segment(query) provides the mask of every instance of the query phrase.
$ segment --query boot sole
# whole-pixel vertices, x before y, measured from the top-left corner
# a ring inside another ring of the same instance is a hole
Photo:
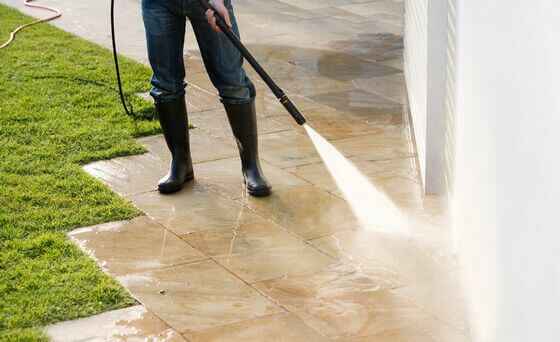
[[[169,194],[177,192],[183,189],[185,184],[194,179],[194,174],[189,174],[185,179],[184,183],[181,184],[176,186],[168,187],[162,187],[158,185],[158,191],[163,194]]]
[[[250,195],[256,197],[263,197],[267,196],[271,194],[271,188],[266,188],[268,189],[260,189],[254,190],[248,189],[249,196]]]

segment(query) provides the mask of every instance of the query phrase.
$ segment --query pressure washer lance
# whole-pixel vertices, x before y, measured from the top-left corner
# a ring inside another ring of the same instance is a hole
[[[303,125],[306,121],[302,114],[298,109],[283,91],[272,79],[251,54],[241,42],[240,40],[226,23],[219,13],[209,4],[207,0],[199,0],[200,4],[207,10],[212,10],[216,19],[216,24],[227,37],[240,52],[243,56],[255,70],[267,85],[280,102],[299,125]]]

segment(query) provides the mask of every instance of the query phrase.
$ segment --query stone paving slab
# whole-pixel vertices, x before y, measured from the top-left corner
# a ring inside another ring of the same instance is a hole
[[[310,99],[324,104],[333,108],[350,114],[357,118],[361,118],[373,123],[380,124],[389,124],[398,125],[402,124],[402,105],[383,96],[373,93],[368,92],[362,89],[351,89],[346,91],[326,92],[311,96]]]
[[[56,342],[93,341],[157,341],[180,342],[187,341],[176,331],[172,329],[160,319],[142,305],[138,305],[129,308],[113,311],[90,317],[60,323],[46,327],[46,332],[51,341]]]
[[[110,273],[118,277],[152,269],[169,267],[207,259],[207,256],[192,247],[157,223],[147,217],[139,217],[132,220],[110,223],[74,230],[68,235],[85,251],[98,261],[100,265]]]
[[[347,266],[336,266],[312,273],[278,279],[257,284],[258,288],[296,314],[310,327],[333,339],[350,339],[374,341],[380,340],[395,341],[407,340],[414,341],[467,341],[466,337],[425,312],[390,289],[397,285]]]
[[[196,163],[227,158],[239,155],[236,144],[233,140],[220,139],[199,129],[192,129],[190,132],[190,146],[193,163]],[[138,139],[138,142],[144,146],[156,157],[166,162],[166,165],[170,164],[171,156],[165,141],[162,135],[157,135]]]
[[[396,289],[395,293],[404,296],[430,314],[466,335],[468,335],[469,326],[467,313],[462,303],[465,302],[464,294],[460,291],[461,285],[459,272],[450,272],[447,276],[434,278],[435,280],[422,283],[416,283]],[[438,300],[438,297],[444,297],[445,301]]]
[[[134,295],[141,302],[155,312],[167,323],[173,328],[182,333],[189,333],[216,327],[258,317],[283,312],[281,308],[249,286],[238,278],[218,265],[213,261],[208,260],[190,264],[140,273],[118,278]]]
[[[287,274],[296,274],[321,268],[327,265],[338,263],[337,260],[318,250],[291,234],[281,227],[263,218],[259,221],[246,224],[240,224],[228,230],[223,229],[193,233],[183,236],[183,239],[196,248],[210,256],[224,267],[248,282],[252,283],[263,280],[281,277]]]
[[[355,80],[355,84],[360,88],[369,92],[382,95],[389,100],[400,103],[404,105],[408,105],[408,100],[404,76],[401,72],[388,75],[368,78],[363,78]]]
[[[441,247],[442,241],[421,239],[420,236],[405,238],[360,230],[355,230],[333,234],[310,240],[310,243],[343,263],[354,265],[363,271],[376,273],[382,270],[383,277],[394,279],[404,285],[416,284],[439,280],[446,279],[450,272],[457,271],[457,265],[453,262],[454,256],[451,251]]]
[[[249,196],[242,181],[242,177],[240,173],[241,167],[241,163],[238,156],[233,158],[223,159],[196,164],[194,167],[197,181],[233,199],[237,199],[244,198]],[[264,160],[261,160],[261,165],[264,173],[273,186],[273,191],[279,191],[293,189],[311,184],[302,179]]]
[[[241,341],[275,341],[306,342],[313,341],[317,342],[329,340],[309,327],[296,315],[288,313],[277,314],[254,319],[202,331],[197,333],[185,334],[189,340],[195,342],[214,341],[218,342]]]
[[[357,136],[377,134],[383,132],[383,129],[375,126],[363,121],[355,119],[346,115],[342,112],[337,112],[337,116],[330,117],[326,115],[326,111],[308,111],[304,113],[309,123],[316,131],[320,132],[323,137],[328,140],[334,140]]]
[[[233,141],[234,139],[225,111],[223,107],[219,109],[192,113],[189,116],[190,122],[195,123],[197,128],[217,138]],[[290,128],[286,127],[271,119],[259,116],[258,119],[258,134],[267,134],[289,130]]]
[[[128,199],[151,218],[178,236],[201,231],[221,229],[230,230],[241,224],[247,224],[262,220],[260,216],[238,203],[218,194],[195,181],[187,185],[184,191],[162,197],[158,192],[148,192],[129,197]]]
[[[340,8],[344,9],[352,13],[359,14],[357,15],[367,16],[380,13],[393,15],[393,16],[402,18],[404,11],[403,2],[391,1],[377,1],[372,3],[368,2],[364,3],[358,3],[340,6]]]
[[[242,199],[243,203],[256,212],[274,221],[302,239],[308,240],[336,233],[359,229],[359,225],[346,201],[321,190],[314,186],[307,186],[286,190],[273,192],[267,199],[249,197]]]
[[[127,196],[133,194],[157,190],[157,182],[166,172],[166,165],[169,164],[152,154],[144,154],[143,155],[115,158],[110,160],[98,161],[84,166],[84,170],[94,177],[101,180],[117,193],[121,196]]]
[[[320,163],[309,164],[286,169],[288,171],[300,178],[307,180],[310,183],[330,193],[335,194],[339,193],[339,189],[330,173],[323,162],[318,162]],[[381,173],[385,172],[385,169],[375,163],[366,161],[358,157],[351,157],[347,159],[358,168],[364,174],[369,178],[380,174]]]
[[[334,146],[341,151],[353,156],[358,156],[366,160],[381,160],[394,159],[414,156],[416,154],[413,144],[410,140],[405,140],[399,132],[391,133],[384,132],[384,133],[373,135],[367,135],[330,141]]]
[[[413,157],[406,157],[402,158],[399,158],[383,160],[379,160],[375,161],[375,164],[378,165],[388,171],[399,175],[408,179],[412,181],[416,181],[420,177],[418,165],[416,159]]]

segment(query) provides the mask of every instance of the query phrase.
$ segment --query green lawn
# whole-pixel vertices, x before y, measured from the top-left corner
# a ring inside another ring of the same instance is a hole
[[[134,301],[119,284],[100,270],[97,265],[67,239],[66,233],[73,228],[135,217],[142,213],[81,170],[81,165],[89,161],[144,152],[133,138],[159,132],[158,122],[149,120],[153,115],[151,104],[137,97],[133,99],[135,111],[141,114],[134,118],[125,116],[116,91],[112,55],[109,51],[46,24],[41,24],[21,31],[11,45],[0,51],[0,340],[30,340],[45,339],[40,328],[49,323],[86,316],[131,305]],[[149,68],[122,58],[121,68],[126,94],[149,89]],[[32,19],[0,4],[0,41],[5,42],[11,29]]]

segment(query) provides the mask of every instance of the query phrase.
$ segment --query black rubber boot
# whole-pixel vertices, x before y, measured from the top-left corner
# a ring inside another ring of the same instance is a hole
[[[258,154],[258,139],[257,132],[256,111],[254,101],[242,104],[223,104],[226,111],[230,125],[237,142],[242,164],[242,174],[249,194],[253,196],[265,196],[269,195],[271,191],[271,187],[263,174],[260,164]]]
[[[162,193],[172,193],[181,190],[186,182],[191,181],[194,177],[192,163],[190,152],[189,141],[188,122],[186,104],[184,98],[173,100],[173,101],[155,104],[162,130],[168,147],[172,156],[172,160],[168,174],[158,182],[158,190]]]

